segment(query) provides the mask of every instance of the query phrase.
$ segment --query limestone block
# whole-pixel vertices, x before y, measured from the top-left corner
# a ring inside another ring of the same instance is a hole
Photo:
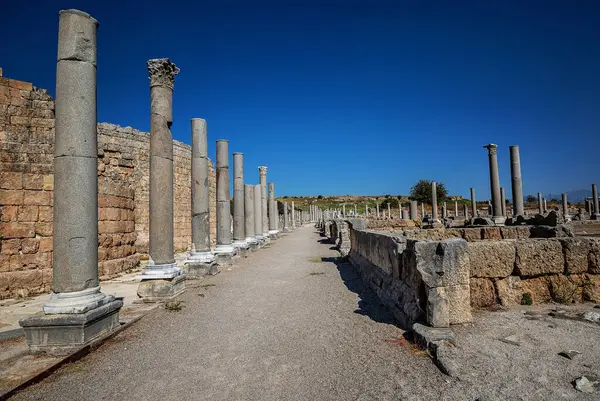
[[[39,211],[38,206],[20,206],[18,212],[18,221],[23,222],[33,222],[38,221]]]
[[[584,273],[588,271],[588,256],[590,252],[591,245],[589,240],[584,238],[564,238],[559,240],[562,244],[565,261],[565,274],[571,274]]]
[[[532,277],[544,274],[559,273],[563,273],[564,269],[564,260],[561,243],[557,240],[553,239],[531,239],[527,240],[518,240],[516,243],[516,270],[520,277]]]
[[[513,273],[516,253],[515,242],[509,241],[480,241],[478,242],[469,243],[467,248],[470,262],[470,277],[507,277]]]
[[[589,273],[596,274],[600,274],[600,239],[592,239],[590,243],[590,250],[588,256],[588,269]]]
[[[23,190],[8,190],[0,189],[0,205],[23,205]]]
[[[516,276],[509,276],[505,278],[495,281],[495,285],[497,294],[501,304],[505,306],[513,305],[517,305],[521,303],[523,292],[522,285],[520,277]]]
[[[529,293],[534,303],[544,303],[551,302],[552,298],[550,292],[549,285],[547,277],[538,277],[530,279],[521,280],[522,288],[522,293]]]
[[[20,239],[4,239],[1,244],[0,253],[10,255],[14,254],[18,254],[21,248],[21,244],[22,240]]]
[[[496,304],[496,299],[494,283],[491,279],[483,278],[470,278],[470,296],[471,306],[475,308],[486,308],[492,306]]]
[[[18,211],[19,206],[13,205],[8,205],[0,207],[0,221],[7,222],[13,221],[17,221]]]
[[[23,174],[19,172],[0,172],[0,188],[3,189],[17,190],[23,188]]]
[[[34,254],[38,252],[40,239],[38,238],[27,238],[22,240],[21,245],[21,249],[24,254]]]
[[[53,245],[53,241],[52,237],[44,237],[39,239],[39,252],[52,252]]]
[[[459,285],[451,285],[446,287],[446,295],[448,299],[449,311],[449,324],[462,324],[472,322],[471,308],[470,303],[470,289],[469,284],[463,284]]]
[[[427,242],[421,241],[414,243],[414,247],[416,254],[416,268],[421,273],[422,279],[428,287],[440,287],[464,284],[468,285],[469,281],[469,259],[467,249],[467,242],[462,239],[450,239],[439,242]]]
[[[0,235],[3,239],[14,238],[26,238],[35,236],[35,223],[30,223],[4,222],[0,224]]]
[[[427,294],[426,320],[429,325],[433,327],[449,327],[450,323],[450,319],[449,302],[445,287],[436,287],[434,288],[429,288]]]
[[[47,206],[51,204],[52,193],[50,191],[28,190],[24,191],[24,205],[32,205]]]
[[[600,303],[600,275],[592,274],[587,274],[584,279],[582,293],[582,297],[584,301],[589,301],[597,303]]]
[[[38,235],[45,237],[49,237],[53,235],[53,223],[51,222],[38,222],[36,223],[35,224],[35,234]]]
[[[482,235],[482,239],[487,240],[501,240],[502,238],[501,232],[499,227],[485,227],[481,229]]]

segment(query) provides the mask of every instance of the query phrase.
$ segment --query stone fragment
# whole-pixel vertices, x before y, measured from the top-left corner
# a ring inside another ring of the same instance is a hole
[[[593,376],[589,376],[589,378],[585,376],[581,376],[581,377],[575,380],[575,387],[578,391],[586,393],[594,393],[600,391],[600,379]]]
[[[496,291],[501,305],[505,306],[516,305],[520,305],[522,298],[523,293],[521,281],[520,277],[516,276],[509,276],[505,278],[495,282]]]
[[[497,277],[507,277],[513,272],[514,268],[516,251],[515,242],[509,241],[501,241],[495,242],[482,241],[469,243],[467,248],[470,262],[471,277],[486,277],[490,278]]]
[[[568,351],[563,351],[558,353],[558,355],[570,360],[571,360],[578,355],[581,355],[582,353],[578,351],[574,350],[566,350]]]
[[[537,277],[533,278],[521,280],[522,293],[529,293],[532,299],[535,304],[543,303],[547,303],[552,301],[551,293],[550,292],[548,279],[545,277]]]
[[[510,335],[505,337],[499,338],[499,340],[505,343],[517,346],[518,346],[522,345],[520,344],[518,336],[515,334]]]
[[[594,323],[600,323],[600,312],[591,311],[587,311],[582,314],[582,318],[587,321]]]

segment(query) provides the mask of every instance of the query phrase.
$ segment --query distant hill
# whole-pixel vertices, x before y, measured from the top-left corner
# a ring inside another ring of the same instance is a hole
[[[592,194],[591,190],[583,189],[573,190],[566,192],[568,202],[573,203],[579,203],[584,202],[585,197],[591,197]],[[544,196],[548,199],[556,198],[554,199],[561,200],[561,194],[550,193]]]

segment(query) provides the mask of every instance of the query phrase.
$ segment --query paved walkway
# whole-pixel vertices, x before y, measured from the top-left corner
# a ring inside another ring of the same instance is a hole
[[[279,240],[270,247],[253,254],[218,275],[192,285],[183,297],[186,307],[178,312],[160,310],[146,317],[80,361],[66,366],[45,380],[16,395],[15,400],[324,400],[406,400],[469,399],[460,383],[440,373],[427,357],[402,341],[402,331],[391,323],[391,318],[370,292],[366,291],[351,267],[337,261],[338,253],[320,239],[313,227],[303,227]]]

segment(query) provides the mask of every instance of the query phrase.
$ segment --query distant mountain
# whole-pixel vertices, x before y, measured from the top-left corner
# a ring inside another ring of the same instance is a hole
[[[591,190],[583,189],[573,190],[566,192],[568,202],[573,203],[579,203],[584,202],[585,197],[591,197],[592,195]],[[546,194],[548,195],[544,195],[548,200],[553,198],[559,200],[561,199],[561,194],[551,193]]]

